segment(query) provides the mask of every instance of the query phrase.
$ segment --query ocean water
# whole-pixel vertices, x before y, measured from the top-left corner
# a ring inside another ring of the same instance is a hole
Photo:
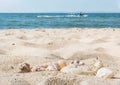
[[[79,13],[0,13],[0,29],[11,29],[18,28],[16,29],[25,28],[29,28],[27,29],[36,28],[120,28],[120,13],[85,13],[85,15],[83,16],[79,16]]]

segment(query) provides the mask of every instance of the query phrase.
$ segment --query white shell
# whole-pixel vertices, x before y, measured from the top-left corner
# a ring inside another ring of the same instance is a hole
[[[102,61],[98,60],[97,60],[94,65],[93,71],[97,71],[96,72],[102,67],[103,67],[103,65]]]
[[[58,71],[58,64],[57,63],[53,63],[49,65],[48,66],[46,69],[48,71]]]
[[[100,68],[97,72],[96,76],[98,77],[105,78],[109,78],[113,77],[114,74],[113,71],[107,68],[103,67],[104,68]]]

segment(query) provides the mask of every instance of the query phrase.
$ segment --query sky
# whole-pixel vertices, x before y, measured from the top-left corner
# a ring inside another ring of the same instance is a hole
[[[120,14],[120,0],[0,0],[0,10],[1,14],[3,12],[10,12],[10,13],[14,12],[18,13],[21,12],[25,13],[24,12],[28,13],[31,12],[29,13],[35,12],[36,14],[36,12],[40,13],[41,12],[119,12]]]

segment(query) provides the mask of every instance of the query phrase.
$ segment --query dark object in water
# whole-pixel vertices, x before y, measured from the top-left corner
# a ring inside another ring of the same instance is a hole
[[[78,14],[81,16],[84,16],[84,14],[82,13]]]

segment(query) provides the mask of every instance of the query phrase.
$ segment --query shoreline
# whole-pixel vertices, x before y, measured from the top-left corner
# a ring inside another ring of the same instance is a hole
[[[0,28],[0,30],[10,30],[19,29],[17,30],[22,29],[29,29],[27,30],[32,29],[120,29],[119,27],[114,28],[108,27],[100,28],[102,27],[98,28],[92,28],[94,27],[88,28],[87,27],[83,28],[72,27],[70,28],[71,27],[66,28],[60,27],[62,28]]]

